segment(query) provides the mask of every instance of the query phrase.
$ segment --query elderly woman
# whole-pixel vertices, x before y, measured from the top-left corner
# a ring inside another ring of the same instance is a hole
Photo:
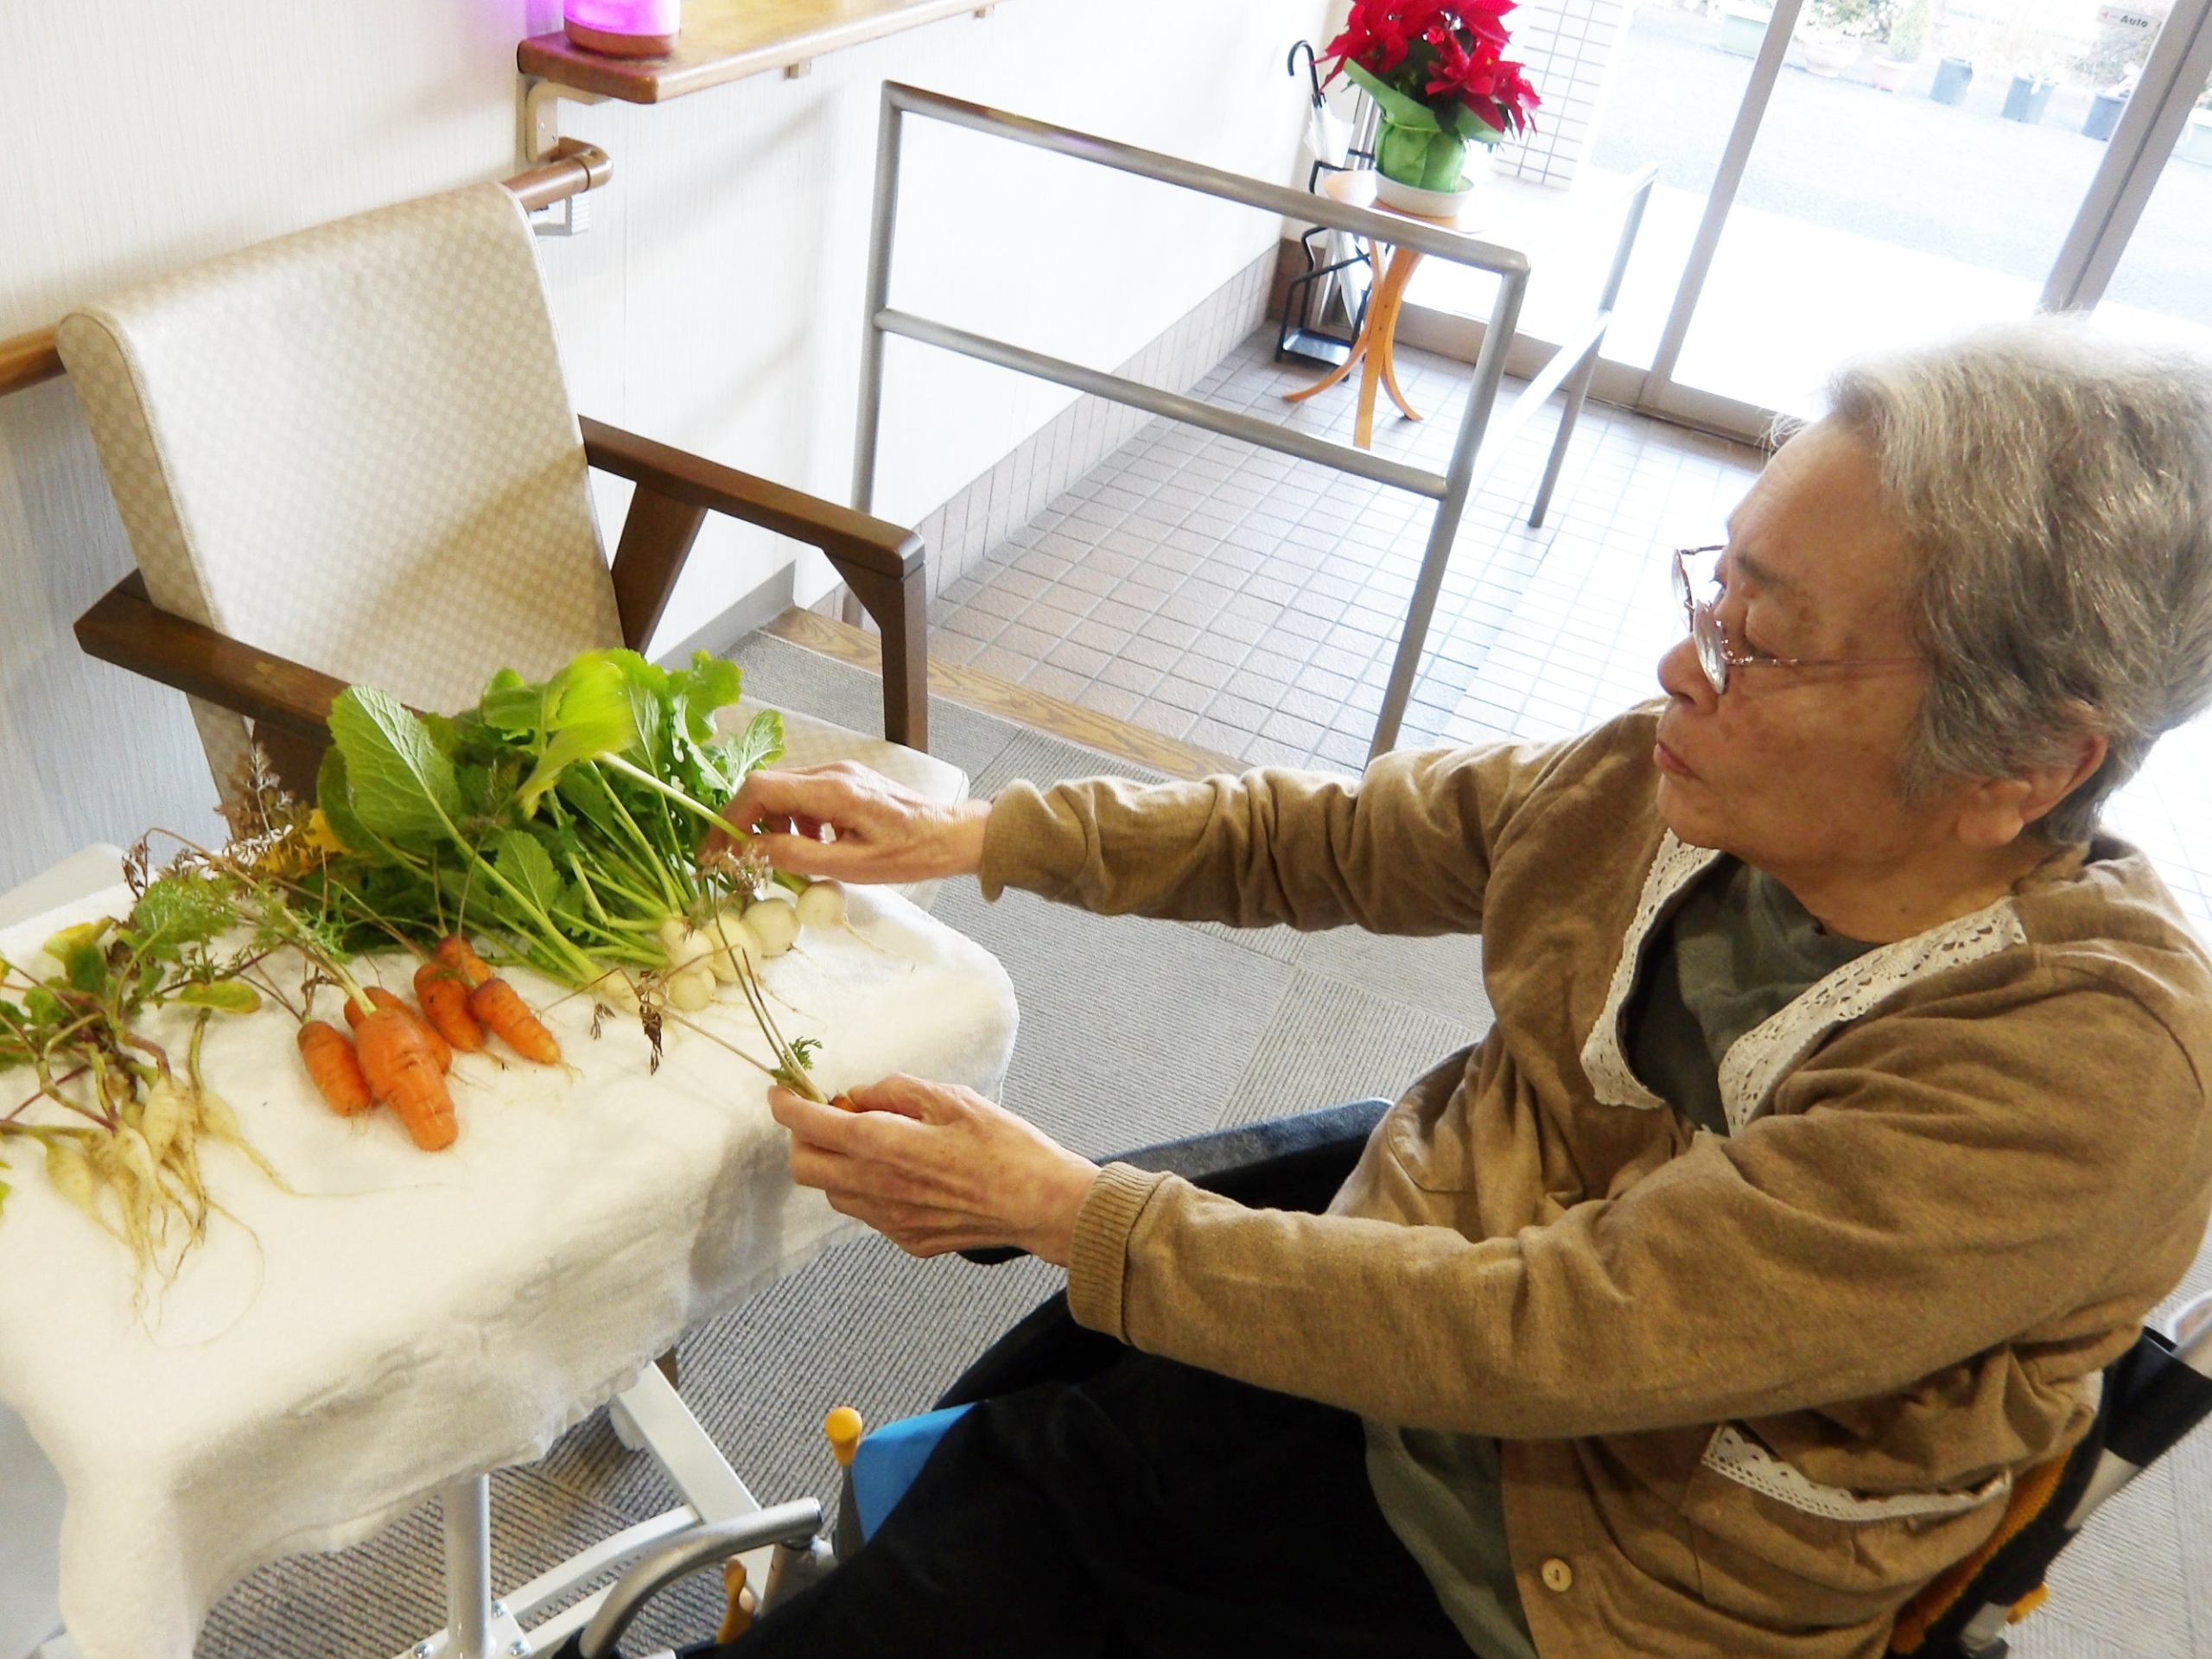
[[[2014,1477],[2066,1450],[2093,1418],[2101,1371],[2190,1266],[2212,1207],[2212,971],[2144,856],[2097,830],[2098,808],[2165,731],[2212,700],[2212,372],[2043,321],[1843,372],[1828,416],[1783,446],[1731,518],[1726,548],[1675,556],[1689,635],[1659,664],[1664,697],[1567,743],[1390,754],[1356,782],[1277,771],[1147,789],[1101,779],[934,808],[853,768],[756,777],[730,809],[786,868],[874,881],[967,872],[1103,912],[1410,934],[1480,931],[1494,1029],[1413,1084],[1325,1216],[1248,1210],[1173,1178],[1090,1164],[976,1096],[909,1078],[857,1092],[857,1116],[779,1096],[796,1177],[919,1254],[1007,1241],[1065,1268],[1073,1318],[1133,1350],[1095,1381],[992,1402],[962,1421],[866,1550],[739,1644],[744,1655],[1333,1653],[1589,1656],[1878,1656],[1901,1604],[1992,1535]]]

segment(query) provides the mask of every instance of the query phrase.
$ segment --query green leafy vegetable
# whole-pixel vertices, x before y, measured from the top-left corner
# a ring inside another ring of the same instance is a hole
[[[463,809],[451,761],[439,750],[422,721],[389,694],[370,687],[354,685],[334,700],[329,721],[334,740],[344,758],[348,803],[362,826],[394,842],[427,841],[451,832]]]

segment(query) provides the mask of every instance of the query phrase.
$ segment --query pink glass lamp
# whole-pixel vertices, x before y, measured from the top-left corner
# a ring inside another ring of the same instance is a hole
[[[681,26],[681,0],[564,0],[564,29],[569,41],[582,49],[611,55],[634,57],[663,55],[675,49]]]

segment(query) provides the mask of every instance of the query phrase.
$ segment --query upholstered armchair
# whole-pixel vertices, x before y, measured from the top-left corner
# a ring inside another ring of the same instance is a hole
[[[539,679],[589,647],[647,645],[708,512],[722,512],[820,549],[883,631],[884,737],[880,740],[786,713],[789,764],[855,757],[935,797],[959,799],[966,777],[926,754],[925,549],[912,531],[574,414],[529,229],[515,198],[489,184],[401,204],[276,239],[150,282],[70,315],[57,336],[140,567],[80,618],[76,632],[86,652],[187,691],[219,788],[226,787],[251,735],[295,789],[311,791],[331,701],[347,682],[370,681],[428,711],[467,707],[501,666]],[[636,485],[611,563],[606,556],[587,475],[596,467]]]

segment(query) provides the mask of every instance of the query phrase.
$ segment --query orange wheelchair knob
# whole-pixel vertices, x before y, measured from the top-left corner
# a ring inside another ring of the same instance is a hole
[[[848,1406],[841,1406],[830,1412],[824,1421],[823,1428],[835,1457],[841,1466],[849,1466],[865,1428],[862,1418],[857,1411]]]

